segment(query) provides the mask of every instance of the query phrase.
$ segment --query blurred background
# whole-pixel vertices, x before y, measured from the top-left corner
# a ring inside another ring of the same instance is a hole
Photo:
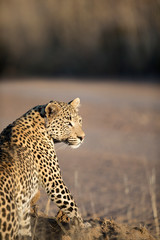
[[[29,0],[25,1],[17,0],[12,1],[6,0],[0,0],[0,74],[1,78],[0,87],[0,131],[10,123],[36,105],[45,104],[51,100],[56,100],[68,102],[76,97],[80,97],[82,106],[80,110],[83,120],[83,125],[86,136],[84,144],[76,150],[72,150],[62,144],[57,144],[56,149],[64,180],[74,196],[84,218],[99,217],[115,218],[117,222],[144,225],[159,239],[160,197],[160,89],[159,81],[160,71],[160,1],[140,0],[86,0],[44,0]],[[57,209],[54,204],[49,202],[47,196],[41,188],[41,197],[38,203],[40,211],[44,212],[51,216],[55,216]]]
[[[118,76],[122,75],[143,76],[159,76],[160,72],[160,49],[159,45],[160,39],[160,4],[159,0],[152,1],[148,0],[98,0],[80,0],[76,1],[72,0],[38,0],[30,0],[26,1],[16,0],[12,1],[8,0],[0,0],[0,71],[2,76],[24,76],[28,75],[51,76],[55,75],[72,76],[106,76],[114,75]]]

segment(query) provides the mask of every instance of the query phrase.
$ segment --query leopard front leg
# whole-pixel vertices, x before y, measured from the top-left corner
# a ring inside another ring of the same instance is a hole
[[[83,226],[83,220],[80,214],[77,206],[73,198],[73,197],[63,181],[63,180],[60,175],[56,176],[55,175],[51,175],[46,178],[46,175],[42,177],[42,183],[45,189],[51,200],[55,202],[58,207],[72,220],[75,218],[77,218],[79,223],[79,225]]]
[[[51,194],[50,197],[56,204],[70,219],[74,219],[75,216],[78,220],[80,225],[81,224],[83,223],[83,220],[80,214],[77,206],[74,200],[72,194],[71,196],[70,192],[64,183],[62,179],[62,178],[57,177],[55,180],[54,185],[56,186],[51,190]]]

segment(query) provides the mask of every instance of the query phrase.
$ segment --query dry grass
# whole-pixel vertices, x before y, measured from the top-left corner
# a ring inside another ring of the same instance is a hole
[[[147,162],[146,158],[143,159],[144,165],[146,176],[148,183],[148,187],[150,195],[151,203],[152,210],[155,224],[156,236],[158,240],[160,236],[160,230],[159,223],[158,212],[156,196],[157,191],[156,188],[156,172],[155,168],[152,168],[152,169],[151,173],[150,173]]]
[[[156,176],[155,169],[152,169],[152,173],[149,179],[149,188],[151,199],[151,201],[153,213],[156,229],[157,240],[160,236],[160,230],[159,226],[158,213],[157,208],[156,193]]]

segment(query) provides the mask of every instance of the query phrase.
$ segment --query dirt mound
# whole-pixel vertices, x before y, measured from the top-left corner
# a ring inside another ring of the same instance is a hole
[[[87,221],[91,226],[83,229],[80,229],[78,226],[59,221],[55,218],[50,218],[44,215],[38,215],[32,214],[32,220],[31,218],[32,226],[32,231],[35,239],[44,240],[51,240],[49,239],[56,240],[155,240],[149,233],[145,227],[132,227],[125,225],[116,223],[114,220],[102,219],[97,218],[95,219],[91,219]]]

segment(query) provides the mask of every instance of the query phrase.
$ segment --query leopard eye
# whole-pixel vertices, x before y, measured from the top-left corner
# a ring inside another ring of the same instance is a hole
[[[82,124],[82,119],[80,117],[79,122],[79,124]]]
[[[68,122],[68,125],[72,127],[73,126],[71,122]]]

